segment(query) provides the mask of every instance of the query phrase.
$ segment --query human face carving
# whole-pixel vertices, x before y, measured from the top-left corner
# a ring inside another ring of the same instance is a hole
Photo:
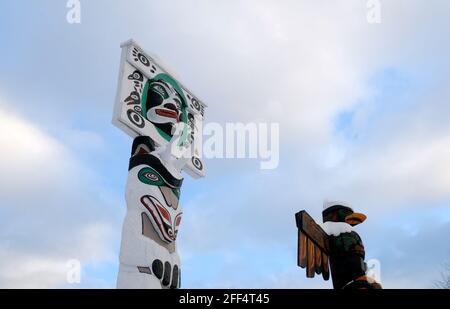
[[[149,121],[158,124],[164,124],[168,123],[175,124],[181,121],[182,111],[181,112],[182,104],[182,99],[176,90],[170,85],[162,80],[150,82],[149,84],[146,102],[147,110],[146,116]]]
[[[159,173],[149,166],[141,165],[137,175],[139,182],[134,185],[135,188],[139,187],[139,200],[142,205],[148,211],[150,220],[159,237],[166,243],[171,243],[175,241],[178,233],[178,229],[181,222],[182,213],[180,208],[178,206],[179,192],[179,188],[170,188]]]

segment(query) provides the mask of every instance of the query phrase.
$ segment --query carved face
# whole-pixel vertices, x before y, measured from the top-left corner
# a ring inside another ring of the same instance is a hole
[[[153,225],[160,238],[164,241],[170,243],[176,240],[181,219],[182,213],[178,206],[179,198],[179,189],[169,187],[165,182],[161,175],[149,166],[141,165],[137,175],[140,185],[145,187],[147,194],[141,195],[139,202],[147,209],[150,214],[150,218]]]
[[[161,73],[152,79],[148,80],[144,87],[141,103],[142,111],[142,115],[155,126],[159,134],[168,141],[171,139],[173,133],[172,130],[174,125],[180,122],[187,124],[187,107],[185,98],[181,87],[178,82],[168,75]]]
[[[145,107],[144,116],[156,126],[165,124],[168,125],[175,124],[183,120],[182,115],[183,100],[180,95],[172,85],[162,79],[157,80],[149,80],[146,88]]]
[[[145,213],[150,221],[153,228],[157,235],[162,241],[170,244],[175,241],[178,233],[178,229],[181,222],[182,211],[179,205],[179,196],[182,179],[174,178],[158,158],[150,154],[153,148],[149,137],[141,136],[135,139],[132,149],[132,156],[130,160],[129,173],[126,188],[126,196],[127,206],[129,210]]]

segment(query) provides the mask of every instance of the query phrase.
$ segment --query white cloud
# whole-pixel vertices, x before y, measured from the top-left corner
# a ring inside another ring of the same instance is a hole
[[[76,122],[74,115],[87,115],[100,123],[104,117],[99,112],[111,107],[115,91],[120,42],[132,35],[144,48],[156,53],[178,70],[184,82],[209,105],[206,114],[206,121],[280,121],[281,146],[280,169],[265,174],[240,162],[209,161],[207,179],[189,186],[186,181],[183,190],[205,189],[202,196],[187,203],[180,235],[180,246],[187,261],[212,252],[238,252],[249,243],[271,252],[276,244],[294,247],[296,232],[292,214],[301,209],[306,209],[319,219],[323,197],[336,197],[349,200],[368,213],[372,233],[384,233],[380,223],[392,208],[407,213],[412,202],[429,208],[449,202],[450,172],[446,163],[449,153],[449,94],[447,88],[449,43],[441,38],[448,37],[450,3],[443,1],[382,1],[382,24],[367,24],[365,1],[335,1],[326,3],[315,1],[229,1],[221,3],[183,0],[162,2],[137,1],[134,5],[99,2],[87,3],[85,9],[93,15],[101,10],[95,19],[84,18],[79,36],[56,35],[42,28],[32,39],[34,54],[27,48],[15,49],[9,60],[20,59],[20,65],[36,72],[60,72],[65,78],[55,78],[52,73],[28,83],[40,108],[33,116],[39,121],[64,118]],[[63,142],[54,139],[34,125],[3,110],[0,114],[2,122],[0,173],[9,176],[0,178],[2,211],[14,220],[2,224],[2,244],[13,243],[18,255],[33,252],[29,257],[47,266],[52,261],[74,257],[72,252],[92,252],[79,244],[88,237],[71,231],[87,230],[91,223],[104,220],[114,211],[106,210],[105,194],[98,194],[95,174],[78,161],[70,149],[103,148],[103,141],[95,134],[78,130],[65,134]],[[398,96],[385,101],[376,97],[385,90],[371,80],[387,68],[393,68],[414,81],[406,90],[413,99],[410,110],[399,107]],[[350,134],[359,136],[357,142],[335,133],[335,118],[343,111],[355,111],[357,120],[351,121]],[[289,267],[278,273],[267,267],[268,285],[310,284],[291,277]],[[246,269],[243,259],[234,259],[225,264],[220,283],[231,286],[240,279],[226,274],[230,268]],[[88,248],[100,248],[97,253],[82,258],[87,260],[109,255],[100,246],[107,241],[93,239]],[[383,238],[373,244],[380,247],[392,245],[396,240]],[[188,276],[201,282],[201,268],[194,268]],[[37,61],[42,55],[49,56],[49,50],[54,51],[52,61]],[[36,278],[26,266],[22,272],[37,284]],[[0,258],[0,265],[7,265],[3,260],[20,261],[19,257]],[[47,41],[45,45],[38,43],[44,33]],[[91,62],[101,53],[102,61]],[[60,123],[61,129],[66,129],[70,124]],[[98,35],[113,29],[109,36]],[[99,78],[98,72],[104,72],[106,76]]]
[[[113,220],[108,213],[108,206],[100,196],[106,192],[97,184],[94,174],[73,157],[69,149],[26,119],[13,114],[3,104],[0,113],[0,142],[2,149],[0,156],[0,211],[1,215],[0,258],[0,286],[5,288],[16,287],[30,288],[55,287],[66,284],[67,260],[78,259],[84,265],[101,261],[113,261],[117,258],[112,253],[112,240],[117,237],[117,231],[112,230]]]
[[[203,254],[239,250],[248,243],[270,252],[278,245],[295,246],[296,231],[293,214],[304,208],[319,220],[322,200],[327,197],[351,200],[356,208],[369,214],[368,226],[371,232],[383,236],[370,244],[385,252],[395,243],[398,235],[383,233],[385,220],[395,211],[398,216],[407,213],[419,213],[450,202],[450,172],[447,162],[450,155],[450,117],[447,69],[450,63],[444,55],[450,52],[449,44],[441,39],[450,27],[448,20],[448,3],[438,2],[429,3],[398,1],[383,1],[382,24],[373,26],[365,21],[365,1],[346,1],[323,4],[308,1],[285,4],[258,1],[244,4],[236,4],[235,11],[222,15],[214,13],[217,7],[204,5],[201,12],[196,11],[192,20],[183,20],[173,26],[199,40],[204,40],[204,50],[188,56],[196,64],[188,67],[196,72],[192,79],[209,104],[207,119],[250,121],[280,121],[282,142],[279,169],[270,173],[259,173],[238,163],[209,162],[209,179],[219,172],[227,184],[214,189],[188,205],[182,229],[183,250],[191,259]],[[385,89],[382,83],[373,82],[381,72],[392,68],[412,81],[403,89]],[[354,111],[356,116],[349,125],[352,139],[335,132],[336,118],[342,111]],[[270,273],[279,279],[279,286],[307,284]],[[423,258],[443,259],[446,253],[419,251]],[[404,274],[414,276],[411,265],[398,263]],[[237,259],[232,266],[225,263],[224,269],[239,268],[246,264]],[[211,29],[201,29],[200,25],[207,21],[213,25],[211,36],[206,35]],[[387,286],[398,286],[395,278],[389,276]],[[224,272],[223,282],[238,280]],[[427,286],[427,282],[415,283],[408,286]],[[384,255],[386,265],[395,258]],[[429,243],[434,241],[432,235],[427,235]],[[186,66],[181,58],[178,66]]]
[[[17,242],[38,242],[42,236],[40,232],[32,229],[26,231],[33,236],[26,240],[16,234],[12,241],[0,240],[0,288],[44,288],[71,287],[67,279],[68,272],[74,268],[67,262],[74,259],[81,263],[81,280],[79,284],[83,284],[91,279],[84,277],[83,267],[93,263],[114,261],[115,257],[111,253],[110,244],[114,233],[108,224],[100,223],[98,224],[80,224],[76,227],[77,231],[70,231],[60,230],[64,235],[44,236],[51,238],[43,241],[43,245],[37,250],[32,246],[26,247],[26,243],[17,244]],[[61,242],[58,237],[67,237],[70,242]],[[39,220],[44,219],[37,216],[30,220]],[[50,219],[58,221],[56,217]],[[47,226],[53,223],[48,221]],[[55,242],[49,245],[48,241]],[[60,249],[60,245],[65,246]],[[78,287],[78,285],[71,286]]]

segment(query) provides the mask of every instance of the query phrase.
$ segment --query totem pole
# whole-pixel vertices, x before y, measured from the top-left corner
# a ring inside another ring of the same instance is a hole
[[[151,56],[145,52],[133,41],[129,40],[121,45],[122,51],[118,88],[112,123],[134,138],[131,150],[125,194],[127,210],[123,225],[121,246],[119,259],[120,263],[117,284],[117,288],[180,288],[180,259],[177,252],[176,240],[183,212],[179,204],[180,190],[183,179],[181,172],[185,170],[192,178],[199,178],[205,175],[204,165],[200,157],[201,151],[201,131],[205,105],[166,70],[156,56]]]
[[[328,280],[330,275],[330,270],[334,289],[380,289],[381,285],[367,275],[367,266],[364,261],[365,257],[365,250],[360,236],[355,232],[353,227],[363,222],[367,217],[363,214],[354,212],[351,206],[347,203],[339,201],[325,201],[322,214],[323,220],[323,225],[319,226],[309,215],[304,209],[296,214],[296,222],[298,230],[298,266],[306,269],[306,277],[313,278],[315,273],[322,274],[324,280]]]

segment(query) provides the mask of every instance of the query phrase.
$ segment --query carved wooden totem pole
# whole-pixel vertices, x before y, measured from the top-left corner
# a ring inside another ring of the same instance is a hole
[[[204,165],[200,157],[201,147],[201,130],[205,105],[166,70],[156,58],[144,52],[133,40],[121,44],[122,52],[118,91],[114,110],[113,123],[133,138],[125,195],[127,206],[127,213],[123,224],[119,272],[117,282],[117,288],[180,288],[180,259],[177,252],[176,240],[183,212],[179,204],[180,190],[183,179],[180,171],[185,170],[192,177],[197,178],[205,176]]]
[[[365,214],[355,213],[350,205],[344,202],[335,201],[331,202],[324,202],[324,208],[322,213],[323,223],[322,227],[317,224],[304,209],[296,214],[296,220],[298,231],[298,266],[306,269],[306,277],[311,278],[316,274],[322,274],[324,280],[328,280],[330,275],[330,268],[333,285],[335,289],[378,289],[382,286],[373,279],[366,275],[367,267],[364,261],[365,257],[365,250],[360,236],[354,231],[353,226],[362,223],[366,218]]]

